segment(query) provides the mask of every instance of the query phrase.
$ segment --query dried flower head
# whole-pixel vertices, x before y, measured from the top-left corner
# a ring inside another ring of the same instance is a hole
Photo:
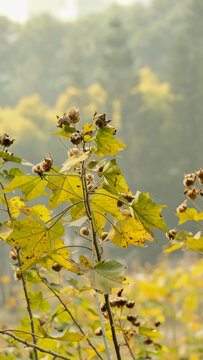
[[[95,330],[95,335],[98,336],[102,336],[103,332],[102,333],[102,328],[100,327]]]
[[[190,173],[192,174],[185,174],[184,177],[183,183],[185,186],[189,186],[193,185],[196,179],[196,174],[194,173]]]
[[[87,228],[89,227],[82,227],[80,230],[80,234],[86,236],[88,236],[90,233],[89,229]]]
[[[100,128],[105,127],[106,127],[111,120],[107,120],[106,115],[107,114],[101,114],[97,115],[97,113],[95,113],[93,118],[96,125],[97,126]]]
[[[167,234],[166,232],[166,237],[170,240],[174,240],[178,232],[176,229],[171,229]]]
[[[134,197],[133,195],[125,193],[121,193],[120,195],[128,202],[129,202],[129,203],[133,201]]]
[[[139,316],[129,315],[127,316],[127,320],[134,324],[136,321],[138,317]]]
[[[129,301],[126,303],[126,307],[132,309],[130,308],[134,308],[135,304],[135,302],[133,301]]]
[[[62,117],[57,116],[57,120],[58,122],[57,127],[62,128],[64,124],[65,127],[66,126],[70,126],[70,119],[69,117],[65,112]]]
[[[78,131],[75,132],[70,135],[70,140],[74,145],[78,145],[82,142],[83,138],[82,134]]]
[[[3,147],[8,147],[13,144],[14,140],[15,141],[14,137],[12,140],[8,134],[5,133],[1,135],[0,138],[0,145],[5,146]]]
[[[102,241],[106,240],[109,234],[108,232],[102,232],[101,237],[101,241]]]
[[[67,113],[67,114],[69,118],[71,123],[73,124],[77,123],[80,119],[80,114],[79,109],[77,109],[74,107],[73,107],[69,109]]]
[[[195,200],[199,194],[199,190],[197,190],[194,186],[192,189],[187,192],[187,197],[191,200]]]
[[[196,174],[197,174],[198,179],[201,185],[202,183],[203,185],[203,170],[201,169],[199,169]]]
[[[9,258],[13,260],[17,260],[18,256],[17,257],[17,252],[14,248],[10,251],[9,256]]]
[[[184,203],[183,201],[179,207],[177,207],[176,212],[179,213],[184,213],[187,209],[187,200],[184,201]]]

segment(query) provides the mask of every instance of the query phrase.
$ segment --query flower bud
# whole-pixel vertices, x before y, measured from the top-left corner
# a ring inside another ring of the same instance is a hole
[[[176,212],[179,213],[184,213],[187,209],[187,200],[186,200],[183,202],[182,203],[178,208],[177,206]]]

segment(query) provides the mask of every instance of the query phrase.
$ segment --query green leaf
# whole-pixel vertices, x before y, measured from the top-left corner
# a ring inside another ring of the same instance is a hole
[[[70,211],[71,219],[72,220],[76,220],[82,217],[85,213],[85,207],[84,202],[80,202],[82,203],[79,203],[72,207]]]
[[[126,268],[127,267],[123,265],[119,262],[115,260],[105,260],[96,264],[86,275],[90,280],[91,284],[92,287],[96,290],[102,291],[105,295],[111,293],[113,288],[116,288],[124,286],[123,282],[125,278],[124,276],[124,272]]]
[[[63,125],[62,130],[57,132],[52,132],[52,134],[61,136],[65,138],[69,138],[71,134],[72,133],[76,132],[76,128],[72,127],[70,127]]]
[[[193,237],[187,237],[185,244],[187,247],[187,249],[192,250],[190,249],[198,251],[202,253],[203,253],[203,237],[201,236],[201,232],[199,232]]]
[[[114,159],[110,161],[109,161],[104,168],[102,173],[105,179],[105,181],[103,185],[103,188],[110,192],[114,194],[117,194],[118,192],[123,193],[129,193],[130,191],[121,172],[119,167],[117,164],[115,159]]]
[[[146,230],[153,236],[154,236],[153,232],[152,232],[151,228],[153,228],[161,230],[165,232],[168,232],[163,218],[161,214],[161,210],[165,207],[167,206],[163,205],[157,205],[149,198],[149,194],[147,193],[145,194],[138,191],[136,194],[134,199],[132,203],[132,207],[131,209],[135,218],[139,220],[143,225]]]
[[[163,338],[165,337],[161,334],[155,329],[148,328],[143,326],[140,326],[139,329],[139,334],[147,336],[151,338]]]
[[[24,263],[22,268],[22,272],[27,269],[34,263],[45,253],[49,253],[53,250],[55,243],[64,233],[64,229],[61,223],[57,222],[54,226],[50,225],[50,228],[38,218],[35,216],[30,216],[21,220],[14,222],[14,229],[5,242],[13,246],[18,246],[22,248],[24,257]]]
[[[122,143],[115,138],[113,134],[114,130],[113,128],[104,127],[99,129],[97,135],[95,139],[95,141],[97,145],[97,149],[95,152],[96,155],[100,157],[102,157],[104,155],[108,155],[113,156],[119,151],[123,150],[124,147],[126,147],[126,145]]]
[[[122,220],[117,223],[116,226],[112,226],[109,232],[108,238],[116,245],[121,247],[126,248],[130,245],[142,246],[143,247],[146,240],[151,241],[152,241],[151,235],[146,231],[141,222],[140,222],[133,218],[130,219]]]
[[[88,151],[83,153],[78,156],[77,155],[69,157],[68,160],[67,159],[63,165],[62,170],[61,168],[60,173],[63,172],[70,170],[73,166],[77,165],[78,163],[83,161],[87,159],[90,155],[91,154],[90,151]]]
[[[199,220],[203,220],[203,212],[201,213],[197,213],[197,210],[193,208],[189,208],[185,211],[186,212],[180,213],[175,214],[180,218],[179,225],[182,224],[187,221],[192,220],[196,222],[201,221]]]
[[[47,187],[51,189],[51,193],[49,201],[50,209],[53,209],[58,206],[63,202],[65,202],[70,201],[74,203],[79,201],[82,196],[82,187],[81,180],[77,177],[72,176],[60,175],[61,176],[55,175],[57,176],[52,176],[50,180],[52,184],[48,183]]]
[[[3,191],[4,193],[8,193],[13,191],[19,188],[24,196],[22,200],[26,201],[30,201],[43,194],[44,194],[44,191],[47,184],[47,182],[39,177],[29,176],[21,175],[23,176],[16,176],[12,181]]]
[[[5,161],[7,162],[8,161],[22,164],[23,165],[29,166],[33,166],[33,164],[29,162],[28,162],[25,160],[10,154],[7,152],[2,152],[4,151],[0,152],[0,158],[1,158]]]

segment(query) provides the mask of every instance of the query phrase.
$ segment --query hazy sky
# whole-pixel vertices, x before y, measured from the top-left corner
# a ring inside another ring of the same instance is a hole
[[[27,18],[27,0],[0,0],[0,15],[6,15],[10,17],[12,19],[16,21],[22,22],[26,20]],[[67,19],[72,19],[74,18],[76,14],[74,6],[74,0],[67,0],[67,5],[64,10],[61,10],[58,14],[58,16]],[[145,2],[147,1],[145,0],[114,0],[115,3],[119,3],[125,5],[129,4],[136,1]]]

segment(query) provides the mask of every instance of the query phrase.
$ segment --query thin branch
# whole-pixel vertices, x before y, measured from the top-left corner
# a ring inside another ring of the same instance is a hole
[[[29,335],[33,335],[39,338],[44,339],[44,336],[41,336],[34,333],[21,330],[15,329],[5,329],[2,331],[11,332],[17,332],[24,333]]]
[[[29,347],[33,348],[33,352],[34,351],[40,350],[38,351],[54,356],[55,358],[59,358],[65,360],[71,360],[73,359],[66,356],[60,354],[47,349],[45,349],[33,343],[29,343],[28,341],[22,339],[11,333],[6,330],[0,330],[0,334],[7,335],[11,337],[15,340]]]
[[[75,234],[81,237],[82,238],[83,238],[88,241],[91,242],[93,241],[90,239],[89,239],[83,235],[79,233],[76,231],[75,230]]]
[[[8,201],[5,193],[3,193],[4,198],[6,205],[8,214],[11,221],[12,221],[12,218],[8,203]],[[2,189],[3,191],[4,189],[4,187],[1,182],[0,185]]]
[[[89,247],[81,245],[66,245],[66,246],[53,250],[53,252],[57,252],[59,250],[66,248],[75,247],[88,249],[88,250],[92,251],[93,250]]]
[[[111,328],[112,336],[116,353],[117,355],[117,359],[120,360],[121,360],[120,350],[117,340],[115,328],[113,320],[113,318],[110,307],[109,300],[109,295],[107,294],[104,295],[105,299],[105,303],[107,310],[109,318]]]
[[[95,296],[97,304],[99,316],[102,329],[103,338],[104,338],[105,347],[107,352],[107,356],[108,360],[111,360],[110,352],[109,351],[107,339],[105,329],[102,315],[101,308],[98,295],[97,291],[95,291]]]
[[[74,317],[66,305],[61,298],[54,289],[53,289],[45,282],[43,276],[42,278],[40,274],[39,273],[38,271],[38,275],[41,280],[55,296],[59,301],[61,303],[65,310],[69,315],[74,323],[78,328],[80,330],[81,334],[85,336],[85,332],[82,329],[80,325]],[[103,359],[96,349],[92,343],[89,339],[86,339],[88,343],[98,356],[101,360],[103,360]]]

